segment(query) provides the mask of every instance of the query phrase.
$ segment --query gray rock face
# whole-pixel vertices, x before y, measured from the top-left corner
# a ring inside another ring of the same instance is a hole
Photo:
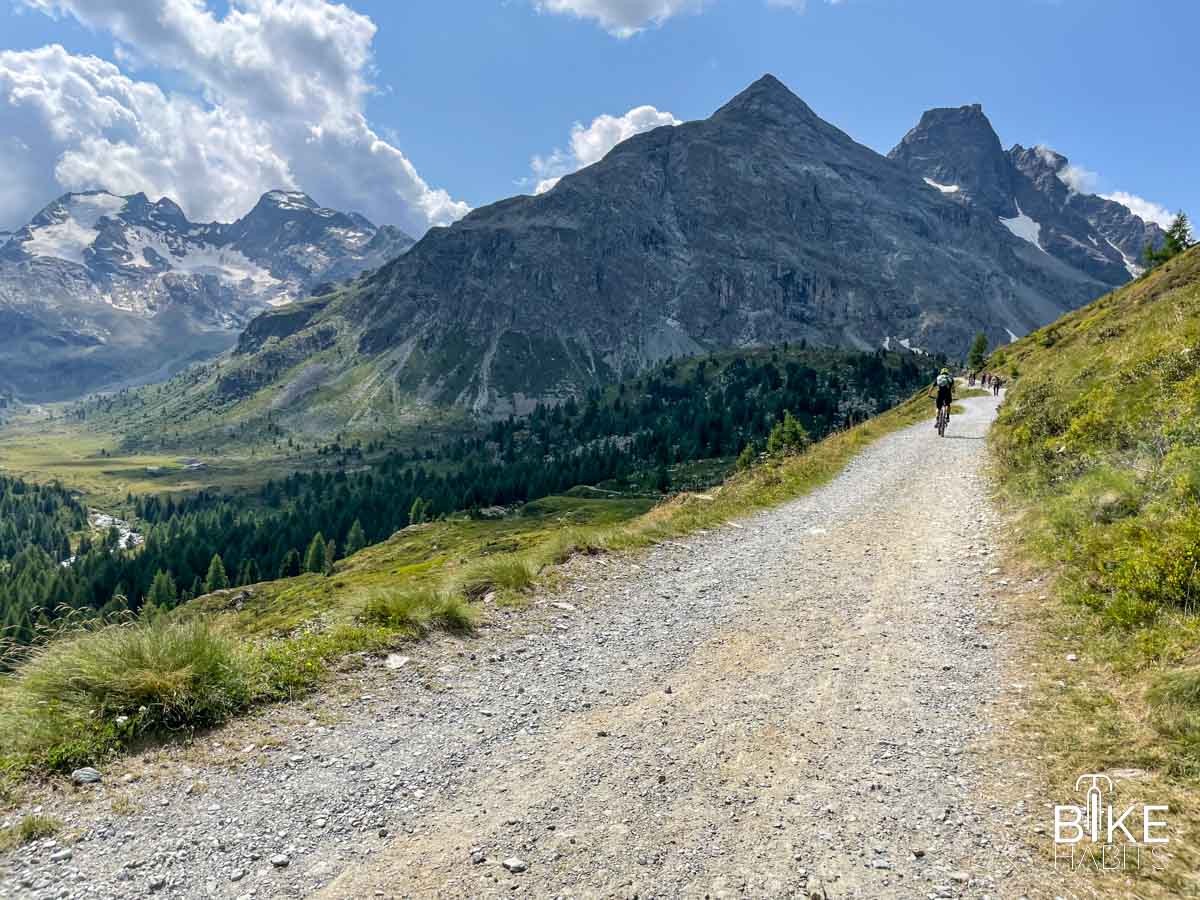
[[[932,188],[906,166],[862,146],[818,116],[776,79],[767,75],[706,120],[651,131],[622,142],[599,163],[563,179],[547,194],[512,198],[475,211],[449,228],[434,229],[405,256],[390,263],[356,289],[295,317],[295,331],[274,318],[266,340],[246,339],[222,376],[221,399],[239,400],[320,353],[337,344],[346,367],[371,359],[379,375],[366,397],[360,373],[345,377],[343,397],[356,390],[373,413],[395,397],[458,404],[490,416],[525,411],[540,399],[562,398],[671,356],[792,340],[864,348],[900,345],[961,353],[979,329],[1001,343],[1105,292],[1109,285],[1050,256],[1011,233],[993,213]],[[338,392],[340,372],[324,371],[326,387]],[[346,415],[346,404],[317,414]]]
[[[1075,238],[1101,244],[1116,252],[1118,260],[1129,275],[1134,275],[1146,247],[1160,245],[1165,237],[1162,229],[1155,223],[1143,220],[1122,204],[1095,195],[1079,192],[1069,186],[1062,178],[1070,164],[1068,158],[1046,147],[1024,148],[1018,144],[1007,152],[1014,166],[1038,191],[1049,205],[1052,214],[1061,218],[1065,226],[1073,228]],[[1112,255],[1106,252],[1106,258],[1112,260]]]
[[[1157,225],[1143,221],[1121,204],[1081,192],[1067,182],[1069,159],[1045,147],[1025,148],[1018,144],[1006,152],[979,105],[929,110],[888,156],[923,177],[929,185],[946,195],[994,215],[1012,231],[1057,260],[1113,288],[1140,274],[1138,263],[1146,246],[1160,243],[1164,235]]]
[[[999,139],[979,104],[955,108],[932,109],[923,114],[920,121],[889,154],[889,158],[897,161],[943,188],[943,193],[961,195],[995,216],[1008,218],[1016,216],[1012,167]]]
[[[413,241],[393,227],[377,228],[363,217],[322,208],[304,194],[279,191],[268,192],[248,215],[231,224],[193,224],[170,198],[152,202],[142,193],[124,197],[94,191],[63,195],[12,236],[0,235],[0,323],[14,340],[0,341],[0,387],[32,400],[59,399],[91,390],[160,377],[187,363],[225,350],[252,317],[268,307],[292,302],[323,282],[352,277],[405,251]]]

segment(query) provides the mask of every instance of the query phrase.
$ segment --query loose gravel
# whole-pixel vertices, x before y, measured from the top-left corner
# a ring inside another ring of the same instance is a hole
[[[0,857],[0,898],[493,897],[1016,897],[1041,876],[1024,836],[1034,827],[1030,811],[987,800],[987,783],[1012,771],[985,751],[1004,691],[1003,674],[1014,652],[996,626],[996,517],[986,498],[984,436],[997,400],[972,398],[941,440],[929,422],[886,437],[862,453],[829,485],[782,507],[636,555],[578,559],[566,565],[564,586],[538,596],[530,609],[503,613],[476,639],[442,639],[340,676],[321,698],[271,710],[197,740],[193,747],[157,749],[107,769],[100,784],[62,787],[40,799],[42,811],[65,821],[64,833]]]

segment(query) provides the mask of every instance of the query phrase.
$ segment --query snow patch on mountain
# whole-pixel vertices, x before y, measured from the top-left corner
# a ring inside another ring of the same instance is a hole
[[[1124,264],[1131,277],[1135,279],[1141,276],[1145,271],[1144,267],[1140,266],[1123,251],[1110,240],[1106,239],[1106,241],[1111,248],[1121,255]]]
[[[1005,329],[1009,337],[1009,342],[1012,343],[1018,340],[1019,336],[1010,329],[1006,327]]]
[[[926,176],[923,180],[930,186],[945,194],[952,194],[960,191],[960,186],[956,185],[949,185],[941,184],[927,177]]]
[[[280,284],[280,280],[271,275],[269,271],[255,264],[240,252],[229,248],[220,248],[209,245],[200,245],[189,249],[181,256],[174,257],[171,261],[174,269],[178,272],[191,275],[211,275],[258,293],[262,293]]]
[[[317,204],[303,192],[280,191],[269,191],[264,195],[263,199],[267,200],[282,209],[301,210],[310,210],[317,211]]]
[[[131,257],[129,265],[148,269],[165,263],[173,271],[184,275],[213,276],[256,294],[267,293],[283,283],[266,269],[252,261],[236,249],[219,247],[203,242],[179,241],[173,244],[162,234],[143,227],[133,227],[126,230],[125,239]]]
[[[1022,211],[1018,202],[1016,206],[1018,215],[1013,218],[1000,217],[999,221],[1014,235],[1032,244],[1040,250],[1044,250],[1040,244],[1041,225]]]
[[[49,224],[35,226],[30,229],[30,236],[23,242],[24,250],[31,255],[57,258],[80,265],[84,264],[84,253],[94,242],[99,233],[98,226],[101,219],[119,214],[126,206],[126,199],[103,192],[70,195],[68,201],[59,205],[52,211],[56,221]]]

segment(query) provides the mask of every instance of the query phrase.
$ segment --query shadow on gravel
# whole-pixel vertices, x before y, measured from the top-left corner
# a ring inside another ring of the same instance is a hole
[[[983,441],[987,438],[983,436],[955,435],[949,434],[944,436],[944,439],[956,440],[960,440]]]

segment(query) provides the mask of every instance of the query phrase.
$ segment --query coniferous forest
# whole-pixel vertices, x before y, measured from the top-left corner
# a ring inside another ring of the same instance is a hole
[[[129,496],[124,514],[146,538],[140,547],[124,548],[115,529],[97,535],[87,531],[87,508],[67,489],[0,478],[0,623],[9,639],[23,644],[64,615],[139,613],[144,607],[169,608],[212,590],[332,568],[333,562],[408,525],[444,515],[522,503],[584,485],[637,481],[645,489],[670,490],[670,467],[693,461],[733,457],[748,448],[763,449],[770,430],[790,412],[815,440],[890,407],[930,380],[935,361],[906,354],[779,349],[666,363],[618,386],[482,427],[475,436],[419,451],[393,452],[372,465],[348,471],[345,465],[358,462],[362,448],[334,443],[326,449],[344,464],[334,471],[298,472],[236,497],[208,490],[191,496]]]

